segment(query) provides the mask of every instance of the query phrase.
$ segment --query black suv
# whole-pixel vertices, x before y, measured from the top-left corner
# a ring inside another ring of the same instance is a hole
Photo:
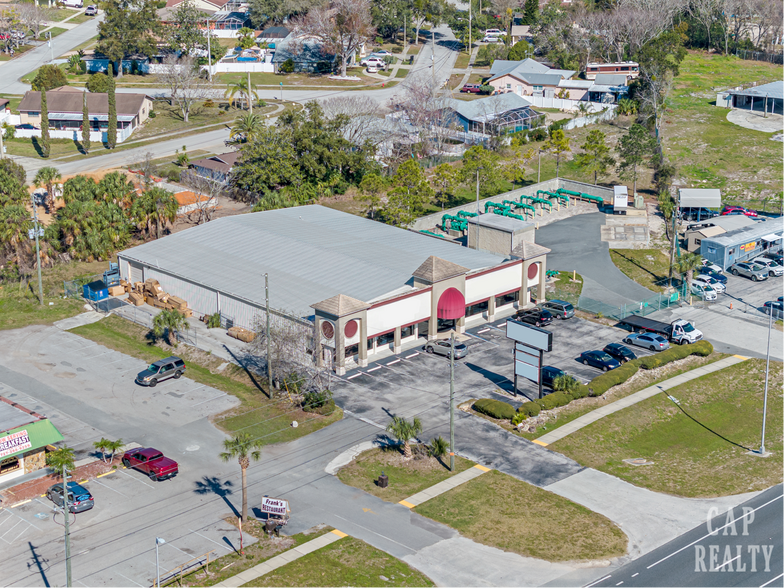
[[[571,376],[564,371],[558,368],[550,366],[544,366],[541,373],[542,375],[542,386],[552,389],[554,384],[555,379],[560,376],[567,376],[571,378],[577,380],[572,376]]]
[[[568,302],[560,300],[551,300],[538,304],[541,308],[549,310],[557,318],[562,320],[573,317],[575,313],[573,305]]]
[[[552,313],[545,309],[535,308],[517,311],[517,320],[528,323],[533,324],[538,327],[540,327],[551,324],[553,319]]]
[[[159,381],[170,377],[177,378],[181,377],[186,370],[186,366],[181,358],[174,356],[173,356],[154,362],[146,369],[138,374],[136,378],[137,383],[144,386],[155,387]]]
[[[603,351],[618,361],[622,364],[626,362],[638,358],[632,351],[622,344],[616,343],[611,343],[604,347]]]

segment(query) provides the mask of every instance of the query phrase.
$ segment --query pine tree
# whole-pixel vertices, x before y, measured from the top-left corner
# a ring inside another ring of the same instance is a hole
[[[529,25],[534,25],[538,19],[539,11],[539,0],[525,0],[524,7],[524,16],[523,20],[524,24]]]
[[[41,143],[42,157],[47,158],[50,156],[51,146],[50,142],[48,109],[46,95],[46,91],[43,87],[41,90]]]
[[[108,93],[108,116],[107,139],[107,145],[109,149],[114,149],[117,141],[117,115],[116,108],[115,85],[113,74],[113,68],[111,63],[109,63],[108,70],[108,75],[110,82]]]
[[[83,96],[83,112],[82,135],[82,147],[85,154],[89,153],[91,147],[90,132],[91,127],[90,126],[89,115],[87,103],[87,93],[85,92]]]

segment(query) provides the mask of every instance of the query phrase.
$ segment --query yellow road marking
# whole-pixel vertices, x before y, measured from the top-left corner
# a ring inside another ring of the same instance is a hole
[[[115,472],[115,470],[112,470],[105,473],[101,474],[97,476],[96,477],[96,478],[100,478],[111,474]]]
[[[536,439],[532,442],[535,443],[541,446],[545,447],[549,444]]]
[[[413,508],[417,505],[415,505],[404,500],[403,500],[398,503],[408,508]]]
[[[478,464],[473,467],[480,470],[483,472],[487,472],[491,469]]]
[[[734,355],[732,356],[740,359],[743,360],[748,360],[749,358],[744,356],[738,355]]]
[[[340,538],[342,538],[348,536],[347,534],[335,529],[336,530],[332,530],[331,533],[336,535]]]
[[[27,499],[29,500],[26,500],[10,506],[10,508],[15,508],[24,504],[28,503],[32,501],[32,499]]]

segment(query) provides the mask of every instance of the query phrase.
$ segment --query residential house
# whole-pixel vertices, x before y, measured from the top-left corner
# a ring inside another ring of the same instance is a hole
[[[510,41],[511,39],[510,47],[522,40],[525,40],[532,43],[532,34],[530,30],[531,27],[528,25],[512,25],[511,30],[511,34]]]
[[[449,107],[454,113],[454,121],[467,132],[473,132],[485,134],[501,134],[509,132],[515,132],[540,126],[543,122],[544,116],[533,110],[529,101],[513,92],[507,92],[469,101],[453,99],[449,101]]]
[[[276,44],[275,51],[272,61],[276,72],[280,71],[280,66],[289,59],[294,63],[294,72],[323,73],[329,73],[334,70],[336,62],[336,56],[326,51],[321,43],[312,38],[296,37],[290,35]]]
[[[496,60],[493,64],[490,72],[491,76],[485,83],[494,87],[494,93],[513,93],[519,96],[531,95],[546,96],[550,97],[563,90],[559,85],[562,80],[570,80],[577,72],[569,70],[552,69],[547,66],[529,58],[522,61],[512,61]],[[565,97],[571,97],[570,88],[565,89],[570,95]]]
[[[281,26],[273,26],[265,29],[256,37],[257,44],[267,43],[270,48],[275,48],[277,43],[279,43],[291,34],[288,28]]]
[[[744,88],[737,88],[722,93],[717,96],[717,105],[726,107],[744,109],[765,113],[784,114],[784,81],[776,81],[766,84]]]
[[[202,177],[210,179],[222,184],[228,184],[231,172],[236,162],[241,156],[241,152],[236,151],[229,152],[201,159],[195,160],[190,162],[190,167],[192,172]]]

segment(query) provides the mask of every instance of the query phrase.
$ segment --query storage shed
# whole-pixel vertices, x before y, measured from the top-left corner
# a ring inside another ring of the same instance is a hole
[[[781,252],[783,229],[780,218],[766,221],[758,221],[753,226],[739,229],[703,239],[700,245],[700,253],[707,260],[720,266],[725,270],[735,263],[749,260],[769,252],[774,253]]]
[[[721,207],[721,193],[719,189],[709,189],[679,188],[679,206],[681,209],[686,208],[704,208],[717,209]]]

